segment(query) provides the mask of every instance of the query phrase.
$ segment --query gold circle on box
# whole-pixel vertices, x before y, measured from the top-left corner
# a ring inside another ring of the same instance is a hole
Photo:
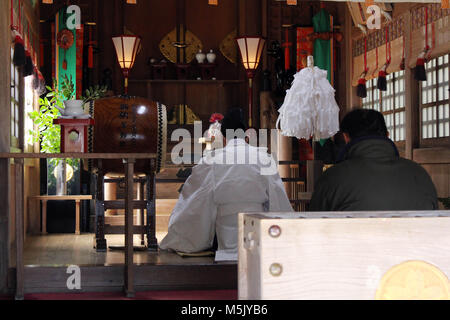
[[[437,267],[429,263],[422,261],[408,261],[392,268],[384,275],[377,290],[376,295],[376,300],[450,300],[450,285],[447,276]]]

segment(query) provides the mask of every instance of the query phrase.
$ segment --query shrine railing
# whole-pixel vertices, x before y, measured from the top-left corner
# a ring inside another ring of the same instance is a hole
[[[65,159],[69,158],[78,159],[99,159],[103,160],[110,159],[123,159],[125,176],[125,256],[124,289],[127,296],[130,297],[134,296],[135,291],[134,286],[133,238],[133,197],[134,165],[137,159],[157,159],[157,154],[141,153],[118,154],[104,153],[70,153],[54,154],[32,153],[0,153],[0,161],[14,159],[15,169],[14,167],[15,190],[13,191],[15,195],[15,225],[16,239],[15,243],[16,255],[16,283],[15,298],[21,301],[24,297],[24,265],[23,261],[24,241],[24,159]]]

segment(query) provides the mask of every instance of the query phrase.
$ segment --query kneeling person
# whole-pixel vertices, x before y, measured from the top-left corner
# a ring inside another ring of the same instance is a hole
[[[162,241],[160,245],[160,249],[170,249],[181,252],[194,253],[208,250],[212,247],[215,236],[217,236],[218,254],[227,253],[233,261],[237,259],[238,223],[237,215],[241,212],[292,212],[292,207],[287,196],[281,179],[277,171],[275,163],[268,153],[266,148],[259,148],[253,147],[246,143],[244,135],[237,135],[227,141],[224,148],[215,150],[208,153],[193,170],[182,189],[179,199],[170,218],[168,234]],[[232,130],[244,133],[245,127],[241,118],[234,112],[229,113],[223,120],[221,131],[224,138]]]

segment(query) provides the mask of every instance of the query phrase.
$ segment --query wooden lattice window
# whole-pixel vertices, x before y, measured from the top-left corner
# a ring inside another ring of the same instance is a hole
[[[387,91],[380,91],[377,87],[377,79],[374,79],[367,81],[367,97],[362,100],[362,107],[366,109],[371,109],[379,111],[384,115],[388,131],[392,140],[396,142],[401,142],[405,140],[405,71],[398,71],[387,76]]]
[[[21,84],[20,77],[20,72],[19,68],[14,65],[13,60],[14,51],[11,47],[11,77],[10,75],[11,80],[10,84],[11,92],[10,97],[11,95],[10,109],[11,107],[10,116],[11,138],[11,147],[16,148],[20,148],[20,140],[21,136],[20,127],[21,118],[20,97],[20,88]]]
[[[426,63],[426,68],[427,80],[421,83],[420,97],[421,133],[421,145],[427,145],[446,144],[450,143],[450,121],[449,98],[449,54],[444,55],[431,60]]]

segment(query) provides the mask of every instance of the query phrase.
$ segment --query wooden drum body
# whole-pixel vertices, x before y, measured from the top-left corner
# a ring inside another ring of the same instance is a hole
[[[167,134],[167,120],[166,107],[160,103],[137,97],[113,97],[96,100],[91,112],[95,120],[95,124],[90,133],[90,152],[99,153],[153,153],[157,154],[156,164],[151,166],[150,160],[138,160],[135,165],[135,172],[138,174],[150,174],[152,171],[158,173],[164,165],[166,156]],[[103,160],[102,162],[96,161],[91,163],[91,168],[104,174],[115,175],[123,176],[124,172],[124,164],[119,160]]]

